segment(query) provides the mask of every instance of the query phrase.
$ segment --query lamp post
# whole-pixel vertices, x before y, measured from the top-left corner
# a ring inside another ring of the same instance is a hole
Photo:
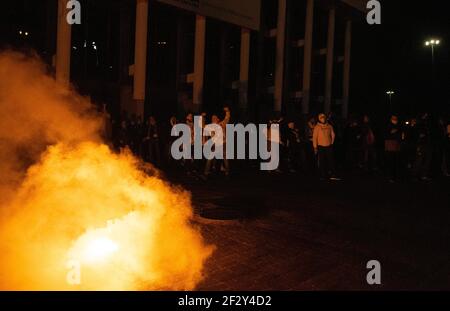
[[[432,55],[432,65],[434,68],[434,52],[435,46],[439,46],[441,42],[437,39],[432,39],[427,41],[426,40],[425,44],[427,47],[431,47]]]
[[[385,93],[387,94],[389,98],[390,107],[392,110],[392,97],[395,93],[394,91],[390,90]]]
[[[432,65],[432,86],[434,83],[434,71],[435,53],[435,47],[439,46],[441,42],[439,39],[431,39],[425,42],[425,46],[430,47],[431,47]]]
[[[435,87],[434,82],[435,70],[434,66],[435,60],[435,47],[439,46],[441,42],[439,39],[431,39],[425,42],[425,44],[426,47],[431,47],[432,64],[431,71],[431,80],[432,96],[433,98],[435,93],[434,90]]]

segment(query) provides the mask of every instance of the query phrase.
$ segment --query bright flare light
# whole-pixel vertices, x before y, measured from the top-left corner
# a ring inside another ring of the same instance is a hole
[[[27,180],[18,194],[15,203],[21,210],[0,227],[0,237],[4,241],[10,241],[5,237],[14,237],[13,246],[4,246],[0,238],[0,250],[14,249],[14,257],[0,257],[1,289],[78,290],[192,290],[203,277],[202,270],[204,262],[211,254],[212,248],[205,245],[198,230],[190,224],[192,213],[189,196],[186,192],[174,189],[156,177],[150,177],[136,168],[139,162],[129,154],[115,155],[107,146],[85,143],[74,148],[62,145],[52,146],[42,157],[42,162],[29,169]],[[65,283],[68,271],[65,267],[68,262],[77,262],[81,268],[81,284],[77,287]]]
[[[87,244],[83,254],[83,259],[87,262],[98,262],[104,260],[117,251],[119,248],[117,244],[111,240],[107,238],[99,238],[90,241],[89,240]]]

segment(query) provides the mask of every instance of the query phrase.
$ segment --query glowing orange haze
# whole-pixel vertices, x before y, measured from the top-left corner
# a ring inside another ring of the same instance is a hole
[[[88,100],[59,85],[45,73],[46,67],[36,58],[12,52],[0,53],[0,168],[2,173],[0,185],[0,289],[15,290],[193,290],[202,278],[203,264],[213,251],[213,247],[205,245],[199,232],[191,223],[192,211],[189,193],[171,186],[156,176],[149,176],[141,170],[142,163],[128,153],[114,154],[99,138],[98,132],[101,125]],[[71,285],[67,280],[73,271],[72,262],[80,264],[79,285]]]

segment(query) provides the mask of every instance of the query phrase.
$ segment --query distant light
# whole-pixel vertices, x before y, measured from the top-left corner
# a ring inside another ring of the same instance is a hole
[[[96,45],[96,43],[94,42],[92,42],[92,45]]]
[[[77,47],[75,46],[72,47],[74,48],[72,49],[77,50]]]
[[[86,48],[87,44],[87,43],[88,42],[84,41],[83,47]]]
[[[393,91],[387,91],[386,94],[389,95],[393,95],[396,93]]]
[[[96,50],[97,50],[97,48],[94,44],[93,49]]]
[[[22,31],[19,31],[19,34],[22,35]]]
[[[430,40],[425,42],[425,45],[428,46],[435,47],[433,46],[438,45],[442,42],[438,39],[432,39]]]
[[[25,36],[28,36],[28,32],[25,32]]]

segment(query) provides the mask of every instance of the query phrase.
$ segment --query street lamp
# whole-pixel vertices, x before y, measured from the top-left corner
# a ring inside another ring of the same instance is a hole
[[[438,39],[431,39],[427,41],[426,40],[425,44],[427,47],[431,47],[432,55],[432,64],[434,68],[434,51],[435,47],[440,45],[441,41]]]
[[[434,74],[435,68],[434,70],[435,54],[435,47],[439,46],[441,42],[439,39],[431,39],[425,42],[425,46],[430,47],[431,47],[432,60],[431,77],[431,83],[433,89],[434,87],[434,78],[435,72]],[[435,93],[433,92],[432,92],[433,94]]]
[[[390,90],[385,93],[389,96],[389,99],[390,107],[392,107],[392,97],[395,93],[394,91]]]

